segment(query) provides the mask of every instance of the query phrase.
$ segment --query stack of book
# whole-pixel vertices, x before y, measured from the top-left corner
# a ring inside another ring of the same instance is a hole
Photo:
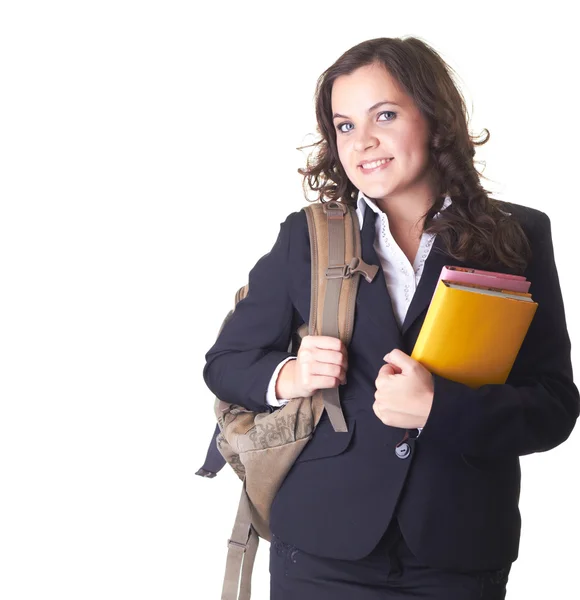
[[[411,356],[433,373],[475,388],[485,384],[503,384],[508,377],[538,306],[529,293],[530,283],[522,276],[445,265],[442,271],[421,330]]]

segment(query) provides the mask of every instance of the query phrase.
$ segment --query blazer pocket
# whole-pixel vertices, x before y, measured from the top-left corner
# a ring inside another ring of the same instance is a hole
[[[469,456],[464,454],[460,454],[465,464],[474,469],[484,472],[491,472],[505,470],[508,466],[508,459],[494,458],[488,458]]]
[[[355,419],[346,419],[348,432],[335,432],[329,420],[321,421],[315,431],[312,438],[298,457],[295,462],[300,462],[339,455],[347,449],[352,439],[355,426]]]

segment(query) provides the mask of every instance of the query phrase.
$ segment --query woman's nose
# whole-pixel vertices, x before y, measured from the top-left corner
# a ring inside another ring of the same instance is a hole
[[[371,132],[366,129],[359,129],[358,134],[355,140],[354,145],[354,150],[361,152],[374,147],[378,145],[378,140]]]

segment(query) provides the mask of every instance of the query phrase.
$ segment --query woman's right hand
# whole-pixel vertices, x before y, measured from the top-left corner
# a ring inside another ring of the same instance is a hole
[[[302,339],[296,360],[290,360],[281,369],[276,382],[276,395],[278,399],[286,399],[311,396],[316,390],[337,387],[342,384],[346,383],[346,374],[348,367],[348,358],[346,346],[340,339],[328,336],[313,336],[307,335]]]

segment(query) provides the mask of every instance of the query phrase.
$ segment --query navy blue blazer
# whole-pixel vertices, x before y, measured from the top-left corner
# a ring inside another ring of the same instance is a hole
[[[534,255],[526,271],[538,309],[506,384],[483,385],[477,390],[434,374],[433,407],[420,437],[407,439],[407,446],[396,448],[406,430],[384,425],[373,412],[375,382],[385,354],[396,347],[411,355],[443,265],[455,265],[485,268],[472,262],[464,263],[449,257],[437,235],[401,329],[397,326],[382,269],[370,284],[360,278],[353,337],[348,349],[348,383],[339,389],[349,432],[335,433],[325,412],[316,431],[284,481],[272,505],[271,529],[278,538],[307,552],[327,557],[355,560],[367,555],[381,539],[392,518],[397,518],[407,544],[420,561],[435,568],[461,570],[498,569],[517,559],[521,524],[518,504],[520,489],[520,456],[553,448],[568,438],[579,414],[580,396],[573,380],[569,338],[553,250],[550,221],[545,213],[528,207],[504,202],[502,207],[521,223],[529,238]],[[204,380],[218,398],[258,411],[272,410],[264,400],[268,383],[278,363],[287,356],[292,329],[310,318],[310,247],[305,212],[301,211],[289,214],[271,251],[260,259],[249,274],[249,294],[239,304],[206,357]],[[363,259],[370,264],[381,265],[373,249],[375,212],[367,209],[361,233]]]

